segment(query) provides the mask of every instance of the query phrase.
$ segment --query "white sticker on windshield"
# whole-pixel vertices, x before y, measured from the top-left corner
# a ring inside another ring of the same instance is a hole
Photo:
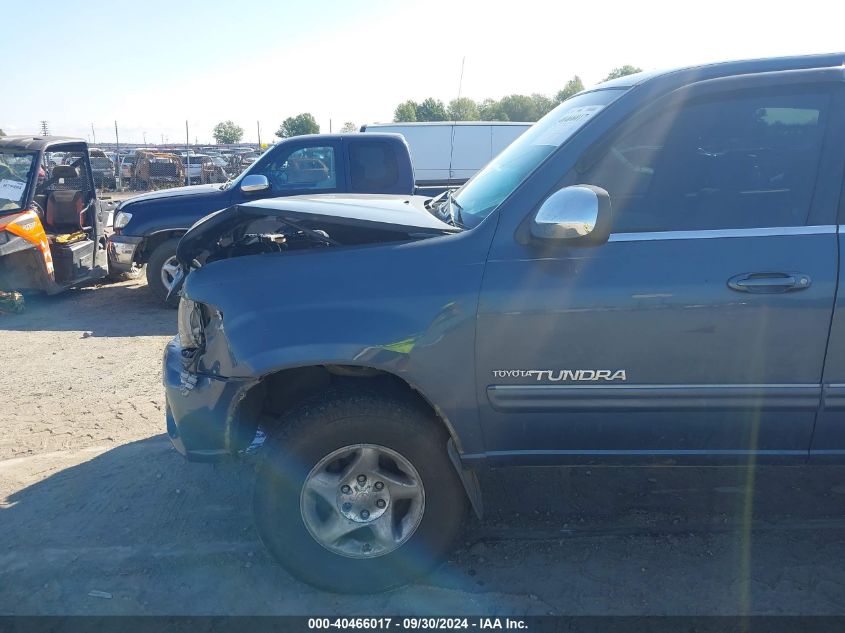
[[[18,203],[22,199],[26,183],[23,182],[5,179],[0,179],[0,199],[6,199]]]
[[[545,145],[558,146],[578,129],[585,124],[588,119],[592,117],[606,106],[601,105],[590,105],[569,109],[556,121],[552,125],[533,141],[533,145]]]

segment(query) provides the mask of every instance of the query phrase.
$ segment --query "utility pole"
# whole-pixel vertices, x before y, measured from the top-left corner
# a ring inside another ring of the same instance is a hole
[[[186,185],[191,185],[190,176],[190,150],[189,133],[188,120],[185,121],[186,137],[186,153],[187,151],[186,160]]]
[[[115,166],[116,184],[118,191],[122,191],[122,176],[119,139],[118,126],[116,119],[114,123],[115,127],[116,147],[116,162]]]
[[[332,120],[330,117],[329,124],[329,133],[332,133]]]
[[[96,144],[96,134],[94,129],[94,125],[95,124],[91,123],[92,134],[93,144],[97,145]]]
[[[48,121],[46,120],[42,120],[40,121],[41,127],[41,132],[42,136],[48,136],[49,134]]]
[[[142,132],[143,138],[143,145],[146,146],[146,132],[144,131]]]
[[[261,122],[257,121],[257,133],[258,143],[259,151],[261,147],[260,132],[260,123]]]

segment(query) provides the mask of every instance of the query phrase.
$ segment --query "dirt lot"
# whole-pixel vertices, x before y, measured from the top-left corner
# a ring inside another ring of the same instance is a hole
[[[415,585],[383,595],[364,597],[325,595],[295,581],[269,559],[257,539],[249,512],[250,464],[189,465],[171,448],[165,435],[159,363],[163,346],[175,329],[175,312],[157,307],[141,282],[126,282],[33,301],[24,315],[0,317],[0,347],[4,366],[0,378],[0,614],[380,614],[385,613],[494,614],[845,614],[845,469],[678,469],[674,470],[566,469],[491,472],[483,477],[488,514],[483,522],[472,521],[455,555],[432,576]]]

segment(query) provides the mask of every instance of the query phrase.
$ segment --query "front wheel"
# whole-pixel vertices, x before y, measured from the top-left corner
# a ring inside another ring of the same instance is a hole
[[[170,307],[176,307],[178,303],[178,297],[171,297],[168,301],[167,297],[173,282],[178,266],[178,262],[176,258],[176,249],[180,239],[176,237],[165,241],[152,252],[147,263],[146,277],[149,288],[161,302]]]
[[[254,516],[258,532],[267,549],[291,574],[315,586],[333,591],[353,593],[374,593],[400,585],[431,570],[443,560],[460,531],[468,502],[447,453],[448,434],[433,414],[413,402],[371,393],[337,393],[306,403],[282,419],[264,449],[263,458],[258,468],[254,497]]]

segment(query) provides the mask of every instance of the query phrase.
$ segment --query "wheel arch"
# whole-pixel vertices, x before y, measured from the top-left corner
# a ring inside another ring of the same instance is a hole
[[[186,233],[188,229],[165,229],[145,235],[142,247],[138,249],[135,260],[137,264],[142,265],[148,262],[151,255],[157,248],[170,239],[180,238]]]
[[[483,512],[479,482],[474,471],[462,464],[460,456],[463,452],[461,438],[455,426],[446,414],[424,391],[404,377],[384,369],[363,366],[335,364],[288,367],[267,373],[253,383],[237,404],[233,417],[228,445],[243,451],[252,443],[259,427],[272,429],[279,419],[286,411],[330,388],[342,387],[355,389],[361,386],[400,398],[408,399],[431,413],[449,437],[446,449],[450,460],[458,473],[468,497],[477,516],[481,517]]]

